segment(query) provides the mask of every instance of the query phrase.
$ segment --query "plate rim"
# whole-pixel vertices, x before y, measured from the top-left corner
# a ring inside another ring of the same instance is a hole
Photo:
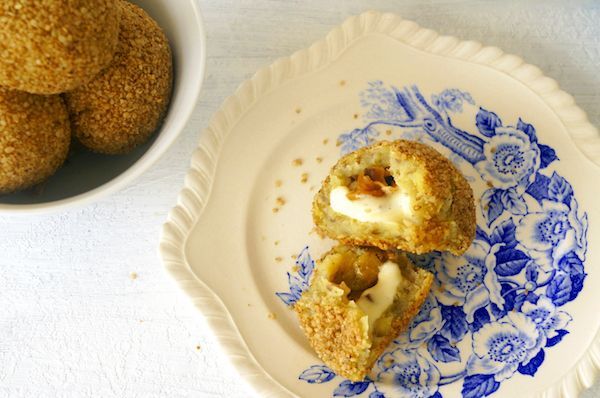
[[[577,147],[591,162],[600,167],[600,132],[589,121],[585,112],[576,105],[573,96],[561,90],[555,80],[544,75],[540,68],[527,63],[520,57],[506,53],[497,47],[485,46],[479,42],[442,35],[392,13],[367,11],[359,15],[347,18],[342,24],[334,28],[322,39],[305,48],[260,69],[249,79],[243,82],[230,97],[226,98],[201,134],[175,207],[171,209],[161,232],[159,253],[166,271],[197,308],[203,313],[210,328],[233,365],[245,381],[261,396],[295,396],[266,372],[255,359],[238,330],[231,315],[219,297],[191,271],[184,252],[187,239],[201,215],[209,199],[220,151],[225,139],[240,118],[265,95],[288,81],[315,71],[336,60],[341,53],[359,38],[372,34],[384,34],[409,46],[427,53],[465,61],[489,67],[520,82],[535,93],[557,115]],[[586,352],[562,378],[545,390],[535,394],[535,398],[557,398],[578,396],[582,391],[590,387],[600,375],[600,329]]]

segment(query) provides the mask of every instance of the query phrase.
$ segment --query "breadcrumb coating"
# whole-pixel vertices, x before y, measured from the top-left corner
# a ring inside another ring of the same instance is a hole
[[[7,193],[26,188],[41,182],[54,173],[64,161],[68,152],[71,136],[67,112],[62,99],[58,95],[46,96],[31,94],[0,87],[0,193]]]
[[[122,12],[118,47],[113,62],[93,80],[84,86],[65,94],[74,134],[83,145],[96,152],[110,154],[120,154],[129,152],[136,146],[146,141],[157,128],[165,113],[170,99],[172,83],[172,64],[171,51],[166,37],[160,27],[140,8],[125,1],[119,1],[119,7]]]
[[[475,234],[475,207],[472,189],[462,175],[451,162],[433,148],[418,142],[403,140],[390,142],[383,141],[348,154],[339,160],[323,183],[313,202],[313,219],[317,229],[320,234],[351,245],[366,245],[375,246],[385,250],[398,249],[419,254],[437,250],[450,252],[457,255],[464,253],[471,244]],[[330,195],[332,190],[339,186],[350,186],[355,178],[368,167],[388,167],[398,185],[409,185],[411,192],[412,219],[408,216],[396,225],[377,222],[362,222],[335,211],[330,207]]]
[[[117,47],[120,16],[120,11],[115,0],[3,0],[0,4],[0,85],[10,88],[40,94],[55,94],[70,90],[88,82],[110,63]]]
[[[407,328],[411,320],[418,312],[429,292],[434,276],[426,271],[414,267],[405,254],[397,252],[384,252],[375,248],[366,248],[338,245],[328,252],[318,261],[310,286],[294,306],[302,328],[311,345],[319,357],[337,374],[354,381],[363,380],[368,374],[373,365],[389,344],[398,334]],[[366,315],[356,304],[354,300],[362,290],[377,283],[377,278],[373,279],[372,258],[377,258],[378,267],[384,262],[389,260],[397,263],[401,270],[403,279],[398,288],[393,302],[376,323],[373,331],[369,330],[369,321]]]

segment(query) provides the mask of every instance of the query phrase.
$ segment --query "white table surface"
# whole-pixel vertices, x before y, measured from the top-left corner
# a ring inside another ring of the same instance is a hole
[[[157,252],[160,228],[180,189],[190,156],[200,133],[211,115],[234,89],[257,69],[312,43],[349,16],[370,9],[395,12],[439,32],[498,46],[540,67],[576,99],[595,125],[600,125],[600,3],[589,1],[538,2],[353,0],[200,0],[208,35],[208,61],[203,93],[192,120],[177,142],[163,158],[133,185],[98,203],[66,213],[31,217],[0,217],[0,397],[248,397],[252,394],[224,357],[202,318],[164,273]],[[581,397],[600,397],[600,383],[596,384]]]

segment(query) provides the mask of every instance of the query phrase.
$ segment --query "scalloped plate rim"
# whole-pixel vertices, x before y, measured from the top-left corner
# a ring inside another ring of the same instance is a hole
[[[211,193],[213,179],[223,141],[239,120],[266,94],[275,90],[285,82],[316,71],[336,60],[341,53],[360,37],[372,34],[384,34],[417,50],[444,58],[458,59],[489,68],[509,76],[521,83],[538,96],[560,120],[578,149],[590,162],[600,169],[600,133],[589,121],[585,112],[576,105],[572,96],[559,88],[557,81],[546,76],[538,67],[524,62],[521,57],[506,53],[497,47],[483,45],[477,41],[461,40],[453,36],[441,35],[395,14],[367,11],[359,15],[347,18],[342,24],[334,28],[322,39],[288,57],[279,58],[270,65],[260,69],[249,79],[240,84],[233,95],[225,99],[201,134],[176,205],[170,212],[161,232],[159,253],[166,271],[199,310],[206,315],[221,315],[206,317],[207,322],[235,368],[259,396],[296,396],[271,377],[256,361],[238,330],[232,316],[218,295],[192,272],[187,262],[184,249],[188,237],[201,216]],[[565,397],[576,396],[591,386],[600,375],[600,329],[588,350],[562,378],[544,391],[536,393],[534,397]],[[277,81],[270,80],[267,88],[257,89],[256,83],[287,63],[298,66]],[[326,54],[315,65],[305,60],[320,49]],[[333,47],[336,39],[344,40],[343,46]],[[471,50],[457,54],[456,49],[462,46]],[[510,65],[501,68],[497,62],[502,59]],[[532,86],[544,79],[539,87]],[[388,20],[383,26],[379,23],[383,20]]]

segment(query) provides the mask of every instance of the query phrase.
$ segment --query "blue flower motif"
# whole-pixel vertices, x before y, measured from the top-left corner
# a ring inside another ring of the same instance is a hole
[[[523,305],[521,311],[532,320],[538,329],[545,338],[550,339],[555,337],[558,335],[557,330],[564,330],[572,318],[569,314],[564,311],[559,311],[550,298],[543,295],[539,297],[536,305],[526,301]]]
[[[574,217],[571,213],[569,208],[564,203],[542,200],[542,210],[536,212],[532,212],[524,216],[519,222],[516,228],[516,238],[525,249],[527,249],[529,254],[544,271],[549,272],[554,268],[558,268],[558,262],[563,255],[577,247],[576,238],[576,231],[573,229],[569,219]]]
[[[496,265],[496,259],[495,255],[504,244],[500,243],[491,246],[483,240],[475,240],[467,252],[460,257],[447,254],[443,256],[443,261],[437,262],[437,282],[438,287],[435,291],[435,295],[439,302],[445,305],[462,305],[468,322],[473,323],[474,315],[477,310],[486,306],[491,302],[502,308],[504,304],[504,300],[501,295],[501,287],[494,269]]]
[[[377,374],[376,380],[383,382],[378,384],[379,389],[388,396],[399,396],[409,398],[427,398],[436,394],[441,375],[438,368],[414,350],[397,349],[383,355],[377,362],[377,369],[380,370]]]
[[[399,337],[394,341],[400,346],[405,349],[415,348],[418,347],[427,341],[441,329],[443,325],[441,310],[437,301],[431,294],[428,297],[421,307],[417,315],[413,319],[407,330],[401,333]]]
[[[474,165],[479,172],[483,180],[493,185],[495,188],[504,190],[515,187],[519,187],[523,191],[532,181],[540,165],[540,151],[538,145],[530,141],[529,136],[522,131],[512,127],[497,127],[493,136],[484,145],[484,151],[485,159]]]
[[[545,338],[531,318],[520,312],[510,312],[507,316],[494,323],[488,323],[474,333],[472,343],[473,353],[467,363],[467,374],[487,374],[494,375],[494,379],[499,382],[511,377],[517,370],[520,364],[526,364],[537,355],[545,342]]]
[[[584,267],[586,257],[588,220],[586,212],[579,212],[574,190],[567,180],[549,167],[560,160],[554,149],[538,141],[535,127],[519,118],[515,126],[503,126],[501,115],[481,107],[464,109],[468,104],[476,105],[469,94],[454,88],[445,90],[427,100],[417,86],[394,87],[375,80],[361,93],[360,100],[367,124],[339,136],[342,155],[375,142],[385,129],[389,138],[408,138],[432,145],[453,162],[477,187],[488,186],[482,194],[475,240],[468,252],[460,257],[439,253],[410,256],[414,263],[435,274],[436,280],[430,294],[409,326],[377,362],[370,379],[356,383],[338,377],[325,365],[314,365],[300,374],[300,379],[313,384],[335,381],[339,384],[333,390],[333,396],[443,398],[438,387],[462,381],[461,395],[465,398],[479,398],[490,396],[500,388],[502,382],[517,373],[533,377],[545,360],[546,350],[558,344],[567,334],[571,316],[559,307],[577,298],[587,277]],[[286,304],[293,305],[308,285],[314,264],[306,249],[298,260],[299,272],[288,274],[289,292],[276,293]]]

